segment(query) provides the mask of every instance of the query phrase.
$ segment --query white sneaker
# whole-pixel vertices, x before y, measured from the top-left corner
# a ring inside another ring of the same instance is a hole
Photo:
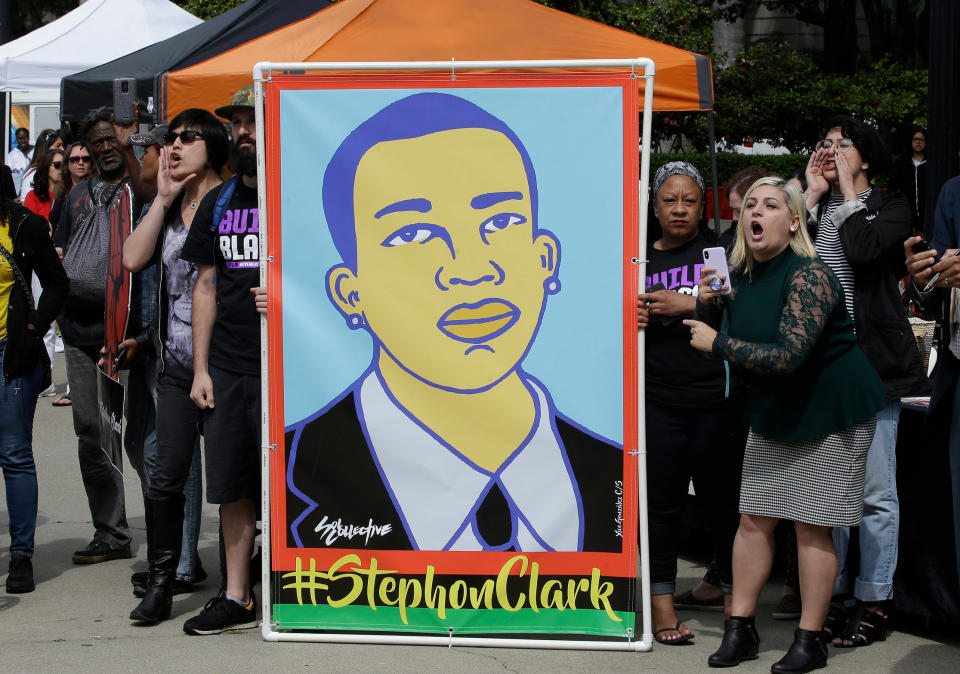
[[[40,391],[39,397],[51,397],[56,395],[55,385],[51,384],[50,386],[45,389],[41,392]]]

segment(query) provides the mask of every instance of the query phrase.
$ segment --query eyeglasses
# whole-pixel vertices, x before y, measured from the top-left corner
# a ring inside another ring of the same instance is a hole
[[[82,163],[87,163],[91,161],[90,155],[80,155],[76,156],[73,156],[68,159],[69,164],[74,164],[84,162]]]
[[[116,137],[112,136],[104,136],[91,140],[89,143],[95,147],[101,147],[107,143],[114,145],[118,144]]]
[[[824,139],[819,142],[816,149],[829,149],[836,145],[841,151],[845,152],[854,146],[853,141],[847,138],[842,138],[834,142],[832,139]]]
[[[60,161],[54,161],[56,162],[52,162],[52,166],[56,169],[61,169],[62,165],[62,162]]]
[[[179,138],[182,144],[186,145],[191,144],[198,139],[203,139],[204,135],[198,131],[192,130],[184,130],[178,133],[171,131],[164,135],[164,140],[167,145],[174,143]]]

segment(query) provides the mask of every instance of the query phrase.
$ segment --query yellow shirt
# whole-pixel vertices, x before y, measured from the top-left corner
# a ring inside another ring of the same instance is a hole
[[[5,339],[7,334],[7,313],[9,301],[14,282],[14,273],[4,256],[0,255],[0,340]],[[13,244],[10,235],[10,230],[7,222],[0,222],[0,242],[12,256],[13,252]]]

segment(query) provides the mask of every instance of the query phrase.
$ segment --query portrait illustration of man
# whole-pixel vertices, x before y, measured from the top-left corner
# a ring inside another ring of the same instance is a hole
[[[286,427],[288,543],[293,547],[417,550],[621,551],[623,531],[617,515],[622,507],[623,455],[621,446],[585,429],[556,410],[548,389],[522,366],[538,332],[550,296],[561,292],[561,242],[538,222],[538,185],[532,160],[520,139],[504,122],[470,101],[445,93],[417,93],[391,103],[355,128],[340,144],[325,170],[322,189],[323,211],[341,262],[326,271],[326,294],[351,329],[370,334],[374,349],[369,367],[339,396],[314,414]]]

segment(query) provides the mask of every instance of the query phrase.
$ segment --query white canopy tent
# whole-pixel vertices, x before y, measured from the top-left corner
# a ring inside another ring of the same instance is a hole
[[[87,0],[76,9],[20,38],[0,46],[0,91],[60,91],[60,78],[112,60],[158,41],[166,39],[198,24],[201,20],[167,0]]]

